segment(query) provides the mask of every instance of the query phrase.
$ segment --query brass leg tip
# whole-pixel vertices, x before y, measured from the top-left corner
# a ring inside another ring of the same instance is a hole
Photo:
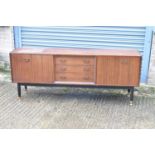
[[[134,105],[133,104],[133,101],[130,101],[130,106]]]
[[[21,100],[21,97],[18,96],[18,99]]]

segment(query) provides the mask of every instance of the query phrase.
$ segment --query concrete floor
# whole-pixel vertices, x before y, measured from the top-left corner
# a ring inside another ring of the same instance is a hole
[[[91,89],[69,88],[59,88],[37,87],[29,87],[27,94],[22,88],[22,98],[20,101],[17,97],[16,85],[8,82],[0,82],[0,128],[64,128],[103,128],[113,129],[128,128],[155,128],[155,98],[149,97],[140,96],[136,95],[132,107],[129,103],[129,98],[127,95],[127,91],[121,91],[116,92],[98,89]]]

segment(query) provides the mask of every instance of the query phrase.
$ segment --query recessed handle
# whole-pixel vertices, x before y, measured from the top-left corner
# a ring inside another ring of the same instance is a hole
[[[84,59],[83,62],[87,64],[91,62],[90,61],[89,59]]]
[[[63,80],[68,79],[64,76],[60,76],[60,79]]]
[[[24,59],[24,62],[30,62],[30,59]]]
[[[87,72],[90,71],[90,68],[84,68],[83,70]]]
[[[89,77],[87,76],[82,78],[85,80],[89,80]]]
[[[128,62],[128,59],[123,59],[122,58],[121,63],[126,64],[128,64],[129,60]]]
[[[61,64],[62,63],[66,63],[66,60],[64,59],[60,59]]]
[[[68,69],[64,67],[59,70],[63,72],[67,70]]]

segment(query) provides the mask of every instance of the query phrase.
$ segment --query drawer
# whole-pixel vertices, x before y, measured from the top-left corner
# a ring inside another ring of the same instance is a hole
[[[95,66],[87,66],[89,65],[81,66],[71,66],[67,65],[69,66],[65,65],[56,65],[55,71],[59,73],[94,73],[95,68],[93,67]]]
[[[74,73],[56,73],[55,76],[55,81],[63,81],[78,82],[94,82],[94,78],[95,80],[94,75],[94,74],[91,73],[87,74],[77,74],[77,75]]]
[[[56,64],[67,65],[95,65],[95,57],[89,56],[56,56],[55,58],[55,62]]]

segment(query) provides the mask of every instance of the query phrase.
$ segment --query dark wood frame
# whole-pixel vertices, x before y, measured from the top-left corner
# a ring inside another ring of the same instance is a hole
[[[73,87],[88,88],[106,88],[121,89],[127,89],[128,93],[130,93],[130,101],[133,101],[134,97],[134,87],[132,86],[104,86],[88,85],[74,85],[58,84],[40,84],[24,83],[17,83],[18,97],[21,97],[21,86],[24,86],[26,91],[27,91],[27,86],[41,86],[56,87]]]

